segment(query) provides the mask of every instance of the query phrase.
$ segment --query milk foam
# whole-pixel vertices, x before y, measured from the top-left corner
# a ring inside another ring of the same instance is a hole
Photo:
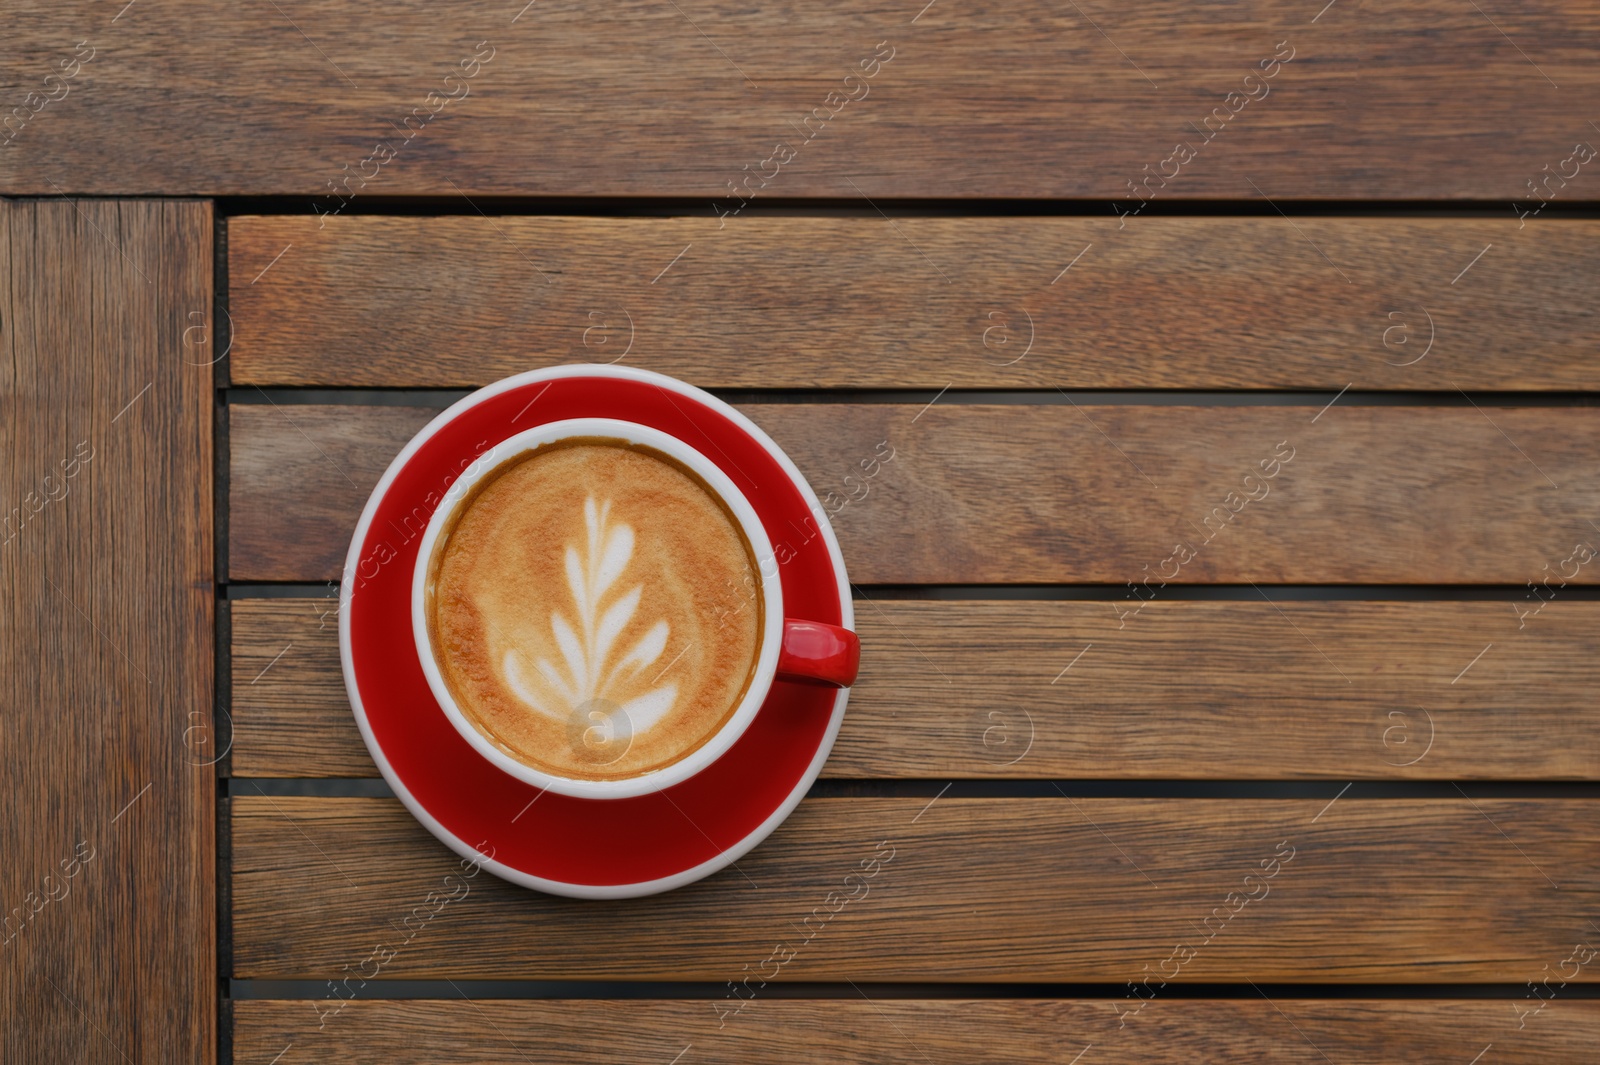
[[[431,637],[446,682],[469,721],[515,758],[556,775],[583,780],[633,777],[676,762],[708,740],[732,714],[749,683],[760,644],[761,603],[753,552],[721,501],[687,468],[658,451],[622,441],[587,438],[546,446],[495,469],[461,505],[435,553],[428,597]]]

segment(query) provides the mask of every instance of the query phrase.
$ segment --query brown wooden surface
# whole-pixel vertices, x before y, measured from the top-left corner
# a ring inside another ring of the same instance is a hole
[[[0,753],[0,902],[6,917],[0,950],[0,1059],[8,1062],[203,1063],[215,1058],[214,770],[209,766],[213,694],[212,375],[202,333],[184,331],[208,320],[212,304],[211,210],[199,202],[0,202],[0,496],[7,517],[0,540],[0,702],[6,710]]]
[[[1591,665],[1600,655],[1600,602],[1554,601],[1520,630],[1513,602],[1251,602],[1155,602],[1119,630],[1117,612],[1129,605],[1108,602],[856,601],[857,625],[863,644],[862,672],[824,776],[836,778],[1328,778],[1490,779],[1600,778],[1600,723],[1594,719]],[[232,774],[242,777],[377,777],[378,773],[351,716],[338,657],[336,600],[236,600],[232,605]]]
[[[0,906],[26,915],[77,846],[96,856],[0,950],[0,1061],[208,1062],[218,1055],[218,980],[278,980],[299,1002],[240,1001],[219,1044],[233,1061],[829,1060],[1587,1062],[1600,1034],[1600,1005],[1567,992],[1529,1021],[1522,992],[1600,936],[1600,813],[1587,788],[1392,787],[1390,798],[1335,797],[1343,778],[1593,780],[1600,761],[1592,702],[1598,603],[1559,586],[1577,544],[1600,544],[1600,410],[1559,400],[1518,409],[1482,392],[1597,392],[1597,225],[1600,11],[1588,0],[1192,4],[1012,3],[503,3],[366,10],[341,0],[232,5],[24,1],[7,15],[0,95],[0,195],[150,195],[163,202],[1,203],[0,507],[28,518],[0,548],[0,702],[13,711],[0,739]],[[1373,584],[1366,601],[1175,600],[1072,600],[858,601],[868,666],[828,773],[837,779],[733,869],[665,897],[597,904],[550,898],[486,876],[413,939],[399,925],[458,862],[392,798],[263,796],[251,778],[371,775],[341,704],[330,638],[309,601],[238,602],[231,672],[235,791],[215,837],[212,513],[228,522],[227,580],[317,583],[337,578],[355,516],[383,467],[433,410],[305,404],[264,387],[464,389],[533,366],[620,358],[712,388],[916,390],[903,401],[748,405],[827,499],[883,441],[897,457],[833,518],[855,582],[867,584],[1222,584]],[[546,994],[467,982],[477,978],[738,981],[797,941],[777,981],[829,981],[822,1002],[762,997],[724,1027],[713,1002],[649,998],[618,984],[591,1001],[468,1001],[469,994]],[[1324,779],[1328,799],[936,797],[939,778]],[[225,299],[232,315],[228,436],[212,437],[212,212],[180,196],[235,196]],[[419,1002],[354,1002],[325,1025],[316,991],[403,938],[382,978],[418,978]],[[1119,992],[1197,942],[1177,981],[1231,983],[1243,997],[1136,1004]],[[811,940],[802,931],[885,839],[895,859]],[[1296,856],[1219,935],[1201,927],[1290,843]],[[1055,389],[1203,389],[1193,398],[1077,406]],[[1504,585],[1479,602],[1383,595],[1385,584]],[[1053,999],[976,999],[963,981],[1073,984]],[[1251,983],[1354,984],[1351,1000],[1244,996]],[[1296,450],[1265,498],[1243,504],[1244,478],[1282,442]],[[847,104],[834,94],[873,50],[893,56]],[[971,405],[961,390],[1038,390],[1042,403]],[[1322,398],[1239,405],[1219,391],[1315,390]],[[1374,1001],[1384,983],[1427,984],[1429,999]],[[878,999],[880,981],[921,981],[920,1001]],[[1293,49],[1260,99],[1244,77]],[[228,447],[230,482],[213,491],[213,445]],[[1163,217],[1220,199],[1232,217]],[[1175,575],[1159,575],[1180,541],[1199,546]],[[229,953],[217,969],[217,890]],[[1200,147],[1171,177],[1176,144]],[[1556,205],[1522,226],[1535,195]]]
[[[462,1065],[495,1065],[527,1059],[555,1065],[592,1062],[598,1040],[616,1060],[669,1063],[677,1053],[685,1063],[775,1061],[860,1065],[894,1061],[1044,1063],[1066,1065],[1080,1052],[1085,1065],[1190,1065],[1197,1061],[1251,1061],[1306,1065],[1361,1061],[1469,1062],[1489,1044],[1496,1065],[1542,1065],[1561,1053],[1573,1060],[1600,1041],[1600,1004],[1587,1001],[1553,1002],[1518,1031],[1513,1004],[1499,1001],[1266,1000],[1216,1001],[1156,1000],[1120,1029],[1116,1003],[1103,1000],[897,1000],[878,997],[869,984],[852,1001],[757,1001],[724,1022],[709,1001],[412,1001],[351,1003],[320,1032],[312,1008],[302,1002],[250,1001],[236,1006],[238,1061],[266,1062],[290,1044],[278,1065],[297,1065],[336,1058],[347,1065],[404,1065],[448,1061]]]
[[[1172,576],[1175,583],[1501,583],[1521,586],[1566,568],[1578,584],[1600,580],[1600,565],[1568,563],[1575,545],[1600,538],[1590,520],[1600,492],[1600,469],[1593,456],[1600,410],[1369,406],[1177,407],[1166,406],[774,405],[743,407],[788,452],[819,494],[833,492],[843,507],[833,519],[852,582],[860,583],[1123,582]],[[384,467],[435,411],[420,408],[262,405],[232,407],[230,578],[237,580],[327,581],[338,578],[357,516]],[[896,452],[872,481],[843,481],[885,440]],[[1292,460],[1263,484],[1257,464],[1272,459],[1281,442]],[[1182,539],[1196,556],[1182,565],[1173,548]]]
[[[1415,0],[1385,7],[1256,1],[1221,10],[1166,0],[1131,7],[996,0],[973,4],[876,1],[848,8],[807,0],[772,9],[706,0],[681,5],[472,2],[451,8],[392,7],[375,14],[337,0],[224,9],[196,0],[120,11],[108,4],[34,2],[10,17],[13,56],[0,87],[9,106],[62,87],[42,80],[81,38],[96,50],[59,99],[32,116],[6,151],[0,192],[186,193],[324,196],[322,210],[337,209],[330,182],[360,198],[400,195],[686,196],[705,217],[730,183],[760,172],[780,141],[796,150],[760,197],[1130,197],[1126,183],[1156,173],[1180,141],[1199,151],[1157,197],[1511,198],[1591,132],[1600,74],[1591,60],[1597,13],[1581,0],[1512,7]],[[894,58],[865,85],[842,82],[883,41]],[[1244,81],[1276,53],[1294,58],[1264,84]],[[801,124],[817,107],[832,115],[808,144]],[[1228,121],[1208,144],[1197,130],[1218,107]],[[429,121],[409,141],[401,125],[417,108]],[[476,52],[486,63],[446,82]]]
[[[845,798],[808,799],[769,839],[731,868],[686,888],[641,900],[594,902],[547,897],[485,876],[407,942],[398,924],[459,862],[394,800],[247,796],[232,799],[234,946],[237,976],[337,978],[381,943],[397,948],[382,977],[738,980],[783,943],[798,950],[775,977],[782,980],[1087,981],[1121,983],[1154,971],[1183,942],[1197,949],[1176,977],[1183,981],[1492,981],[1518,984],[1555,970],[1575,943],[1597,938],[1584,917],[1600,902],[1600,812],[1583,800],[1306,800],[1067,799]],[[1235,891],[1262,892],[1206,944],[1202,922]],[[854,894],[807,944],[800,924],[815,908],[838,905],[837,892]],[[1294,855],[1268,883],[1241,883],[1286,842]],[[884,840],[894,849],[870,881],[844,883]],[[1593,963],[1575,979],[1595,981]]]
[[[718,237],[716,220],[556,217],[242,217],[229,220],[233,381],[259,385],[469,387],[542,365],[616,360],[716,387],[1342,389],[1580,389],[1600,384],[1593,353],[1600,339],[1600,223],[1445,219],[1149,218],[1120,231],[1113,218],[902,218],[893,225],[870,211],[860,218],[755,218]],[[1494,245],[1457,284],[1450,283],[1487,245]],[[1316,250],[1340,264],[1348,284]]]

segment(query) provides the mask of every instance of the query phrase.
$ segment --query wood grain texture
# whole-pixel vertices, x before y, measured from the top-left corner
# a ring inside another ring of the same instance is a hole
[[[1124,229],[1110,218],[901,218],[891,226],[875,214],[852,218],[751,218],[718,237],[715,220],[570,217],[241,217],[229,220],[232,323],[231,376],[236,385],[474,387],[526,369],[569,362],[624,362],[714,387],[1342,389],[1584,389],[1600,384],[1593,353],[1600,338],[1600,223],[1399,219],[1151,218]],[[1494,246],[1456,285],[1449,283],[1488,243]]]
[[[7,1062],[200,1063],[215,1061],[215,772],[207,762],[213,698],[212,372],[191,327],[208,319],[212,302],[211,209],[201,202],[0,202],[0,498],[4,521],[0,545],[0,702],[7,710],[0,750],[0,905],[6,910],[0,959],[0,1059]]]
[[[1593,713],[1592,663],[1600,658],[1600,602],[1553,602],[1520,631],[1513,604],[1498,602],[1155,602],[1119,629],[1124,602],[856,601],[863,670],[824,775],[835,778],[1323,778],[1498,779],[1600,778],[1600,722]],[[351,714],[339,662],[336,600],[239,600],[232,604],[233,774],[243,777],[377,777]],[[1494,649],[1453,680],[1489,642]]]
[[[1588,137],[1600,76],[1591,59],[1597,13],[1584,0],[1552,0],[1484,12],[1445,0],[1413,0],[1379,9],[1346,2],[1329,9],[1260,0],[1216,10],[1168,0],[1124,8],[990,0],[966,6],[878,0],[846,9],[820,0],[797,0],[777,10],[712,0],[686,5],[474,2],[441,11],[425,4],[390,5],[378,18],[334,0],[223,9],[195,0],[126,12],[82,1],[26,4],[11,17],[13,56],[0,90],[24,115],[0,174],[4,193],[137,193],[317,195],[328,212],[352,195],[678,195],[739,205],[729,186],[759,197],[1074,197],[1134,199],[1128,184],[1152,176],[1155,197],[1512,198]],[[44,81],[79,39],[96,51],[71,81]],[[844,82],[882,43],[892,58],[869,81]],[[1196,153],[1186,164],[1167,162],[1180,142]]]
[[[1600,901],[1600,810],[1584,800],[1237,801],[1211,800],[853,798],[808,800],[738,867],[668,894],[619,902],[578,901],[537,894],[480,873],[440,914],[409,933],[400,924],[459,863],[394,799],[252,797],[232,799],[235,976],[343,979],[378,947],[393,949],[381,977],[741,980],[753,972],[775,980],[1072,981],[1121,983],[1163,973],[1180,981],[1521,982],[1555,972],[1577,941],[1596,946],[1586,917]],[[1186,962],[1168,962],[1180,944],[1193,948]],[[1596,980],[1593,961],[1571,979]]]
[[[1588,522],[1600,497],[1600,467],[1593,461],[1600,409],[1586,408],[1283,406],[1268,407],[880,405],[750,405],[743,408],[795,461],[831,512],[852,581],[859,583],[1140,582],[1137,595],[1158,597],[1163,577],[1174,583],[1500,583],[1516,585],[1551,577],[1550,594],[1558,596],[1562,570],[1576,583],[1594,583],[1600,566],[1573,559],[1576,543],[1600,549],[1600,533]],[[308,581],[337,579],[360,508],[394,454],[437,412],[422,408],[236,405],[231,409],[231,579]],[[886,440],[895,454],[868,480],[860,468]]]
[[[1591,1001],[1554,1001],[1521,1031],[1511,1003],[1478,1000],[1156,1000],[1125,1027],[1118,1028],[1117,1002],[1101,1000],[903,1000],[879,998],[868,985],[869,1001],[756,1001],[723,1023],[712,1001],[356,1001],[318,1031],[314,1009],[305,1002],[247,1001],[235,1005],[236,1060],[266,1062],[290,1044],[279,1065],[337,1060],[348,1065],[405,1065],[446,1061],[463,1065],[499,1065],[528,1058],[553,1065],[593,1062],[598,1040],[614,1060],[667,1063],[690,1047],[682,1060],[700,1063],[796,1062],[823,1065],[875,1065],[887,1061],[985,1062],[1066,1065],[1077,1052],[1098,1065],[1190,1065],[1197,1061],[1267,1061],[1289,1065],[1326,1065],[1327,1061],[1439,1061],[1466,1064],[1490,1043],[1494,1062],[1510,1065],[1587,1064],[1600,1033],[1600,1005]]]

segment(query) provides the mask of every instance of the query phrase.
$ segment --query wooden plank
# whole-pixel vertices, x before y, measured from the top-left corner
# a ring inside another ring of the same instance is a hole
[[[1600,222],[1520,223],[1516,220],[1304,218],[1229,218],[1152,218],[1121,231],[1112,218],[901,218],[892,229],[876,215],[850,218],[755,217],[719,241],[714,220],[574,217],[243,217],[229,220],[233,381],[242,385],[472,387],[536,366],[621,360],[714,387],[1342,389],[1594,389],[1600,380],[1593,356],[1600,334]],[[1489,244],[1494,248],[1455,285],[1449,282]],[[1344,284],[1316,249],[1342,265]]]
[[[684,889],[640,900],[574,903],[480,876],[428,925],[400,932],[401,922],[460,862],[392,799],[253,797],[232,800],[235,976],[341,979],[381,946],[382,977],[740,980],[751,971],[775,980],[1088,981],[1122,984],[1152,973],[1187,982],[1524,982],[1556,971],[1576,942],[1596,943],[1586,916],[1600,901],[1600,808],[1584,800],[1221,800],[840,798],[807,800],[769,840],[724,872]],[[1600,968],[1592,963],[1568,979],[1594,981]]]
[[[212,303],[212,234],[210,205],[184,202],[0,202],[0,506],[5,514],[0,552],[0,703],[8,710],[0,761],[0,905],[5,906],[0,982],[0,1061],[199,1063],[215,1061],[214,773],[209,758],[213,697],[212,374],[203,338]]]
[[[279,1065],[335,1060],[351,1065],[406,1065],[447,1060],[464,1065],[498,1065],[531,1054],[550,1065],[588,1063],[601,1054],[615,1060],[671,1062],[675,1053],[697,1063],[770,1061],[871,1065],[890,1060],[1066,1064],[1079,1052],[1085,1065],[1190,1065],[1197,1061],[1268,1061],[1290,1065],[1326,1065],[1327,1061],[1455,1061],[1465,1065],[1490,1043],[1495,1065],[1540,1065],[1589,1062],[1600,1033],[1600,1003],[1557,1000],[1519,1031],[1513,1003],[1464,1000],[1155,1000],[1126,1027],[1118,1028],[1117,1000],[889,999],[875,996],[869,1001],[757,1001],[724,1022],[715,1010],[722,1003],[699,1001],[354,1001],[319,1031],[316,1012],[306,1002],[244,1001],[235,1006],[235,1050],[238,1060],[268,1062],[288,1045]]]
[[[15,57],[2,86],[15,116],[4,191],[51,194],[53,181],[80,192],[316,195],[324,212],[373,195],[687,196],[732,212],[749,197],[1054,197],[1134,200],[1129,183],[1145,181],[1152,197],[1304,197],[1510,200],[1585,138],[1600,76],[1592,61],[1593,9],[1578,0],[1482,11],[1443,0],[1408,0],[1373,13],[1352,4],[1293,6],[1255,0],[1218,12],[1171,0],[1124,8],[994,0],[968,5],[875,2],[849,6],[798,0],[777,11],[719,0],[682,6],[462,3],[445,33],[430,10],[396,6],[379,19],[334,0],[226,11],[198,0],[127,12],[82,3],[58,7],[34,0],[12,18]],[[160,71],[161,107],[150,107],[151,71]],[[46,80],[65,61],[74,76]]]
[[[864,665],[825,775],[836,778],[1216,778],[1595,779],[1600,776],[1600,720],[1593,713],[1593,663],[1600,659],[1600,602],[1554,602],[1519,632],[1515,606],[1522,602],[1155,602],[1119,630],[1119,602],[857,601]],[[233,774],[244,777],[377,777],[352,717],[338,660],[336,600],[237,600],[233,605]],[[1454,683],[1452,679],[1489,643],[1497,645]]]
[[[1600,549],[1600,535],[1590,521],[1600,489],[1593,442],[1600,437],[1600,409],[1348,406],[1194,407],[1166,406],[820,405],[749,405],[743,409],[789,453],[832,511],[851,579],[857,583],[1150,582],[1127,594],[1158,597],[1163,577],[1174,583],[1523,583],[1549,577],[1556,596],[1564,571],[1575,584],[1596,582],[1600,566],[1574,557],[1575,544]],[[236,405],[232,409],[231,579],[311,581],[337,579],[359,509],[388,462],[435,411],[422,408]],[[895,450],[873,480],[850,477],[884,443]]]

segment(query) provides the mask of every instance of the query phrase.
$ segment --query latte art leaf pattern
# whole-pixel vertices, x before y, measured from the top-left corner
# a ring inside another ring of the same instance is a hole
[[[565,552],[565,574],[576,617],[574,623],[560,610],[551,612],[551,631],[561,662],[539,656],[530,671],[525,668],[526,655],[515,647],[507,651],[501,664],[507,686],[530,707],[556,720],[571,720],[603,706],[633,734],[649,730],[671,710],[678,697],[678,685],[673,681],[636,695],[640,674],[663,654],[671,631],[665,619],[654,622],[625,653],[613,654],[639,608],[642,585],[607,600],[633,556],[635,536],[632,526],[610,520],[611,500],[598,504],[592,495],[585,500],[586,550],[570,544]]]
[[[709,743],[743,705],[762,653],[763,610],[756,557],[734,516],[705,482],[671,456],[621,439],[580,437],[539,448],[497,468],[463,505],[431,568],[430,636],[444,681],[467,721],[497,749],[533,769],[573,781],[637,778],[674,764]]]

